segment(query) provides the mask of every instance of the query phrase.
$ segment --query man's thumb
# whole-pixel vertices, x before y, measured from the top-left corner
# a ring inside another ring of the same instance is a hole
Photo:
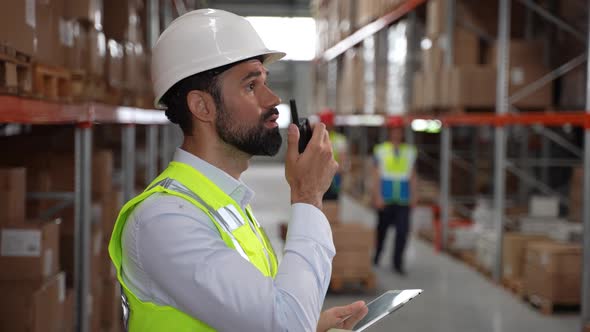
[[[288,144],[287,148],[286,157],[288,160],[295,161],[299,156],[298,146],[299,140],[300,135],[299,130],[295,124],[290,124],[288,128]]]

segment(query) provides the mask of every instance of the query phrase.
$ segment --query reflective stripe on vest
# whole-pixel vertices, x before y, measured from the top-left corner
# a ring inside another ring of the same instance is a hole
[[[227,207],[217,210],[214,209],[198,196],[183,185],[177,181],[169,178],[165,178],[148,188],[148,190],[158,186],[182,193],[194,199],[205,207],[214,216],[216,220],[224,229],[231,238],[235,248],[242,257],[248,261],[250,261],[247,255],[235,237],[231,232],[244,224],[244,222],[239,220],[237,217],[233,218],[229,216],[228,212],[226,211]],[[231,225],[227,222],[235,220],[236,222]]]
[[[131,332],[155,332],[164,331],[187,332],[209,332],[215,330],[197,317],[193,317],[171,306],[164,306],[140,300],[126,285],[122,276],[122,234],[126,223],[133,210],[143,201],[154,193],[165,193],[183,198],[207,214],[218,231],[220,236],[228,247],[236,249],[240,256],[249,261],[253,265],[266,277],[274,278],[277,272],[277,261],[267,236],[254,217],[249,205],[244,210],[228,195],[202,174],[187,164],[176,162],[171,162],[167,169],[155,179],[145,191],[125,204],[116,221],[109,245],[109,254],[117,270],[117,277],[122,287],[122,303],[124,307],[126,329]]]

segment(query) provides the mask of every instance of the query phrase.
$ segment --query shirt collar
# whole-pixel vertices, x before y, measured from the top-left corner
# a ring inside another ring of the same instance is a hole
[[[214,166],[202,159],[180,148],[177,148],[173,157],[173,161],[187,164],[201,173],[221,189],[225,193],[237,202],[243,210],[254,198],[254,192],[240,180],[237,180],[222,170]]]

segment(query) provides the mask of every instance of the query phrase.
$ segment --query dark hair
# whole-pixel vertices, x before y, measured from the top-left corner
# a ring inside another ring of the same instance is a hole
[[[179,125],[185,135],[190,135],[192,131],[192,116],[187,103],[186,97],[189,92],[195,90],[203,91],[209,93],[212,97],[217,106],[222,105],[221,84],[220,86],[219,75],[237,64],[254,59],[259,59],[262,63],[264,57],[260,56],[247,59],[216,68],[203,72],[195,74],[183,79],[175,84],[166,92],[162,98],[162,103],[167,106],[165,113],[168,119],[173,123]]]
[[[162,100],[166,107],[165,113],[168,119],[173,123],[179,125],[185,135],[190,135],[192,130],[192,116],[188,106],[186,97],[189,92],[195,90],[203,91],[209,93],[214,99],[216,103],[221,102],[221,88],[219,82],[219,75],[222,71],[215,69],[208,71],[192,75],[178,82],[163,95]]]

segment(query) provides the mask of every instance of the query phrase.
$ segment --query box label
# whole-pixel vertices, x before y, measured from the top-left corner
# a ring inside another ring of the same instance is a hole
[[[511,81],[512,84],[516,85],[520,85],[524,84],[525,76],[523,68],[519,67],[513,67],[510,73]]]
[[[25,11],[25,20],[27,24],[33,28],[36,28],[36,4],[35,0],[26,0],[25,5],[26,6]]]
[[[6,229],[2,231],[0,242],[1,241],[0,255],[8,257],[41,257],[41,231],[37,230],[26,230]]]
[[[62,273],[57,277],[59,278],[58,283],[58,297],[59,303],[63,303],[65,300],[66,294],[65,275],[66,274]]]
[[[46,277],[50,276],[50,275],[52,271],[53,255],[53,251],[50,249],[48,249],[44,251],[43,265],[43,276]]]

